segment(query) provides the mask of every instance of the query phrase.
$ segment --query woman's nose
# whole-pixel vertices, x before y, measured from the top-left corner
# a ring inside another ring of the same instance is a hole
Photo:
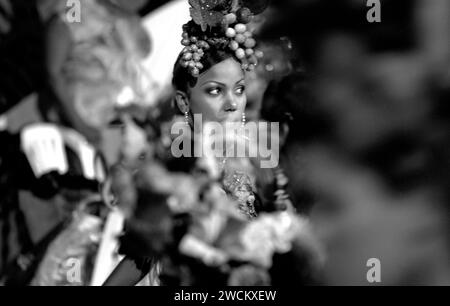
[[[237,110],[238,109],[238,105],[236,99],[234,99],[233,95],[231,93],[226,96],[225,106],[225,110],[228,111],[233,112]]]

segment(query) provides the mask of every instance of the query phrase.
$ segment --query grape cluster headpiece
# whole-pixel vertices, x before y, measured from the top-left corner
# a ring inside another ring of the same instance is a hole
[[[192,20],[183,26],[182,43],[185,47],[182,52],[181,59],[181,65],[189,70],[193,77],[198,77],[205,66],[200,62],[206,51],[212,47],[223,49],[229,48],[240,61],[244,70],[252,71],[258,63],[258,59],[262,57],[263,53],[255,49],[256,43],[252,33],[247,26],[255,15],[262,13],[267,7],[271,0],[189,0],[191,16]]]

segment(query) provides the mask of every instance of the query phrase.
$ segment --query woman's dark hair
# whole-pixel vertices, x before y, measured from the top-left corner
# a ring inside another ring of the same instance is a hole
[[[181,60],[182,54],[180,54],[174,66],[172,84],[175,89],[182,91],[187,93],[189,88],[196,86],[197,78],[191,75],[188,69],[181,65]],[[231,50],[222,49],[222,48],[213,47],[208,50],[203,51],[206,52],[200,62],[202,63],[204,67],[201,72],[206,71],[215,65],[227,59],[232,58],[238,60],[235,56]]]
[[[301,70],[297,70],[279,80],[275,80],[270,83],[264,95],[262,106],[260,113],[261,118],[270,122],[277,122],[288,125],[290,132],[286,141],[288,143],[294,142],[303,144],[328,137],[333,131],[334,127],[331,119],[315,100],[314,96],[311,89],[314,79],[308,74]]]

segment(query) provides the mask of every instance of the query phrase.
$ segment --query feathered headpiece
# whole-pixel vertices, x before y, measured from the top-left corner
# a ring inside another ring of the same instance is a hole
[[[185,47],[182,52],[181,65],[189,70],[194,77],[198,77],[204,67],[201,60],[207,50],[213,47],[225,49],[229,48],[241,62],[244,70],[252,70],[256,67],[259,58],[263,56],[262,52],[255,50],[256,42],[251,31],[248,29],[247,24],[251,22],[253,17],[263,12],[269,4],[270,0],[189,0],[191,16],[192,20],[183,26],[182,43]]]

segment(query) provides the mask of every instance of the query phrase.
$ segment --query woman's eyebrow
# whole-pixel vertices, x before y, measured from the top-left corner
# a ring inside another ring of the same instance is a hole
[[[246,78],[244,78],[240,80],[235,83],[236,84],[238,84],[246,80],[244,79]]]
[[[217,81],[206,81],[208,82],[204,82],[201,86],[203,86],[210,83],[214,83],[221,86],[225,87],[225,84],[222,83]]]

